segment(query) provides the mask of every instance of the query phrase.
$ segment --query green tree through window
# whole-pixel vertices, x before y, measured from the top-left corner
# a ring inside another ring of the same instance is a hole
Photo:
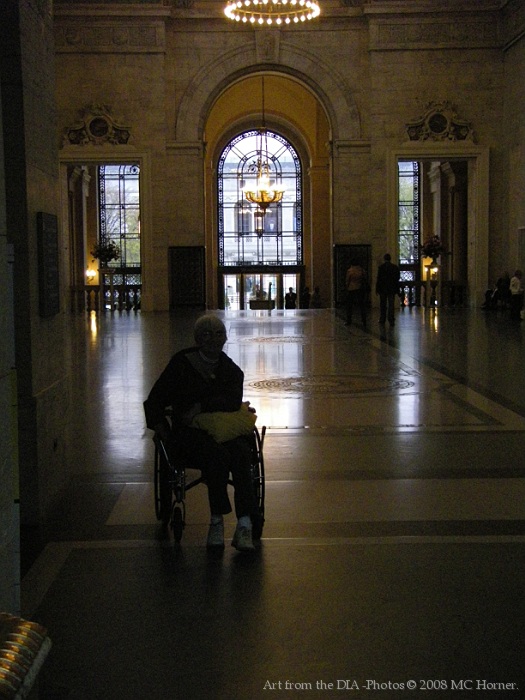
[[[98,168],[99,182],[100,244],[112,242],[120,249],[120,258],[110,263],[111,267],[126,268],[140,268],[141,262],[140,237],[140,203],[139,180],[139,166],[134,164],[104,165]]]
[[[416,284],[420,279],[420,166],[417,161],[398,161],[398,231],[399,263],[401,280],[407,283],[406,292],[410,303],[417,303],[417,293]]]

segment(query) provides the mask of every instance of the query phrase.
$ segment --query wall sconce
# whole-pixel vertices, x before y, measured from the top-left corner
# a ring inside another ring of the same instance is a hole
[[[423,280],[428,280],[436,278],[439,272],[439,268],[436,264],[435,260],[428,256],[424,256],[422,262],[423,262],[424,276]]]
[[[97,274],[96,270],[91,269],[87,269],[86,272],[86,276],[88,284],[92,284]]]

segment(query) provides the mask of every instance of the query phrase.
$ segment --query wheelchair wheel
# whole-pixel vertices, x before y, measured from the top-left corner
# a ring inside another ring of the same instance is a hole
[[[257,428],[254,428],[254,433],[252,447],[252,482],[257,509],[256,515],[252,517],[253,538],[257,540],[261,538],[264,525],[265,478],[264,471],[263,443],[266,429],[267,427],[263,426],[260,434]]]
[[[182,536],[185,523],[184,520],[183,510],[179,505],[174,505],[171,518],[171,525],[175,542],[180,543]]]
[[[172,490],[169,477],[169,467],[157,444],[156,444],[155,449],[154,495],[155,499],[155,511],[157,519],[162,522],[164,526],[167,526],[170,520],[172,505]]]

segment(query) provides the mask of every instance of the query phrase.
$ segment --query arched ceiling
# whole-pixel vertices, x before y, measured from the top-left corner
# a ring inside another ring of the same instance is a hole
[[[292,134],[299,135],[307,149],[312,160],[327,156],[326,145],[330,138],[329,122],[321,105],[313,93],[298,81],[284,75],[269,73],[264,75],[264,113],[266,125],[277,130],[281,126],[289,139]],[[209,153],[213,152],[219,143],[226,138],[230,138],[237,125],[239,129],[261,127],[263,107],[263,74],[255,74],[238,80],[223,91],[213,104],[208,116],[205,127],[205,138]]]

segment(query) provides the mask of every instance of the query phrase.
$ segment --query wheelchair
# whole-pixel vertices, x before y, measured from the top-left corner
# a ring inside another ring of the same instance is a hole
[[[203,475],[190,479],[186,471],[197,469],[181,457],[174,455],[174,451],[156,434],[153,439],[155,444],[154,483],[155,512],[164,529],[171,528],[175,543],[180,543],[186,523],[186,493],[201,483],[206,483]],[[263,448],[266,426],[262,427],[260,432],[255,425],[252,435],[249,436],[251,452],[251,471],[253,491],[258,512],[252,518],[252,535],[254,540],[261,539],[264,523],[265,482]],[[228,483],[233,486],[231,478]]]

